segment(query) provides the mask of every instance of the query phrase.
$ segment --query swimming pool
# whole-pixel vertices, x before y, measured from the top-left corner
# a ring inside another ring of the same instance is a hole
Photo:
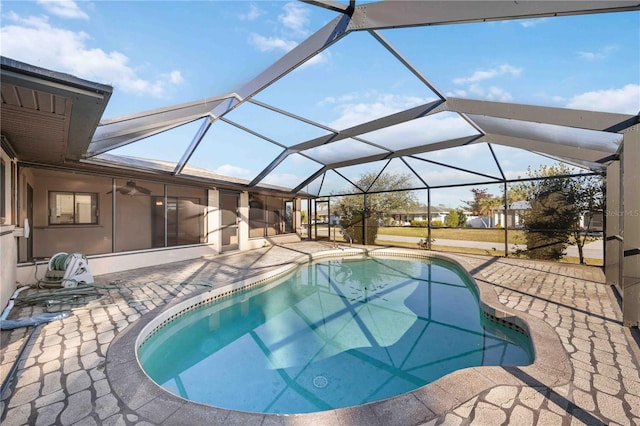
[[[148,375],[167,390],[186,399],[228,409],[268,413],[304,413],[362,404],[387,398],[419,388],[455,370],[479,365],[524,365],[532,362],[532,349],[528,338],[522,331],[505,327],[484,317],[480,309],[475,284],[451,263],[438,260],[375,257],[331,259],[303,265],[290,275],[259,287],[176,314],[147,336],[138,348],[139,361]]]

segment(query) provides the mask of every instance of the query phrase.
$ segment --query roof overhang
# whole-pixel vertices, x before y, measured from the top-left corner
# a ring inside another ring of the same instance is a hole
[[[68,160],[78,160],[85,155],[101,117],[104,112],[113,90],[111,86],[88,81],[66,74],[52,71],[0,56],[1,91],[2,95],[1,117],[1,131],[13,148],[19,161],[55,164],[62,163]]]

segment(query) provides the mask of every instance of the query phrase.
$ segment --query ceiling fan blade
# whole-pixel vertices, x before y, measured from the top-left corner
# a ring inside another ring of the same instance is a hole
[[[150,195],[152,191],[149,189],[144,187],[138,186],[136,186],[136,188],[138,191],[139,192],[146,195]]]

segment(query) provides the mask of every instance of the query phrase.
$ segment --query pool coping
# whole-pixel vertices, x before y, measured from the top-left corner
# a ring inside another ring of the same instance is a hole
[[[146,314],[115,336],[106,355],[105,373],[115,395],[125,406],[157,424],[289,424],[293,423],[326,425],[350,423],[355,424],[419,424],[440,416],[492,387],[501,385],[539,387],[544,386],[563,386],[571,381],[573,371],[567,354],[557,333],[549,324],[529,314],[509,309],[500,303],[493,287],[486,281],[481,271],[472,273],[473,268],[462,259],[443,254],[421,250],[394,248],[347,248],[301,255],[290,263],[269,272],[233,282],[216,289],[204,289],[173,301]],[[525,330],[532,340],[535,357],[533,364],[519,367],[482,366],[458,370],[416,390],[394,397],[361,405],[313,413],[295,414],[266,414],[224,409],[186,400],[167,391],[151,380],[142,369],[138,361],[136,352],[142,331],[160,315],[177,310],[193,299],[210,297],[212,292],[219,293],[221,297],[253,287],[267,280],[287,273],[300,264],[324,258],[348,256],[360,254],[440,259],[457,265],[466,273],[478,290],[482,311],[488,315]]]

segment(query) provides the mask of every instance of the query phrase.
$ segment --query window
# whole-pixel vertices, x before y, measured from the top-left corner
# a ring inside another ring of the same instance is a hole
[[[93,193],[63,192],[49,191],[49,225],[61,225],[98,224],[98,207],[97,205],[98,193]]]

